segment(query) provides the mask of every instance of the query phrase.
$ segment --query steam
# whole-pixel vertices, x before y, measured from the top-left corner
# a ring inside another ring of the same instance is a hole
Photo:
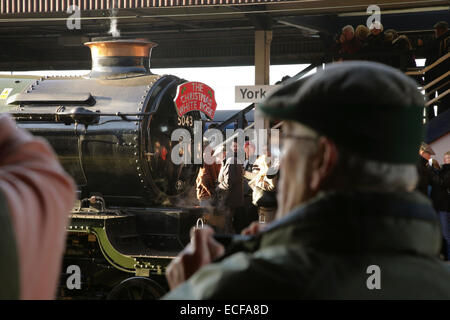
[[[113,3],[112,9],[110,11],[110,18],[111,16],[110,23],[110,28],[108,32],[110,34],[114,37],[120,37],[120,31],[117,27],[118,23],[116,16],[117,16],[118,9],[115,8],[116,2],[118,0],[114,0]]]
[[[221,201],[213,206],[209,207],[202,207],[202,221],[212,227],[218,232],[225,233],[231,233],[226,227],[225,218],[229,211],[222,201]],[[196,196],[196,184],[193,185],[189,185],[182,195],[180,195],[173,199],[171,205],[177,207],[186,208],[199,207],[199,201]]]
[[[183,207],[189,207],[198,206],[198,201],[196,195],[196,186],[195,184],[193,185],[189,185],[183,193],[182,195],[178,195],[173,201],[174,206]]]

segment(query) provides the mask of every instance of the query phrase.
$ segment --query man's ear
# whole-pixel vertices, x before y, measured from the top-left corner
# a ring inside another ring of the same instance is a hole
[[[317,192],[320,188],[324,182],[330,175],[333,171],[337,164],[338,160],[338,151],[335,143],[331,140],[325,137],[320,137],[318,143],[318,151],[316,155],[315,163],[313,166],[311,174],[310,187],[312,191]]]

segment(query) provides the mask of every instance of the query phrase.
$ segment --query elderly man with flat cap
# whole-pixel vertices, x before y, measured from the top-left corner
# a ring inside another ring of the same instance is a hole
[[[414,190],[418,179],[416,170],[417,152],[423,137],[422,114],[425,102],[415,82],[396,70],[380,64],[367,62],[347,62],[328,66],[324,70],[306,79],[288,83],[267,98],[259,108],[269,117],[284,120],[284,135],[278,198],[279,207],[275,221],[262,230],[253,226],[247,230],[247,235],[235,236],[227,248],[216,242],[212,228],[193,230],[191,242],[168,267],[167,278],[172,291],[163,298],[170,299],[403,299],[450,298],[450,272],[438,258],[441,242],[441,235],[438,221],[429,200]]]

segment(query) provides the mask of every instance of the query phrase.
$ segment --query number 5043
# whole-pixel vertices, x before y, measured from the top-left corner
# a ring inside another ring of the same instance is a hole
[[[191,116],[181,116],[183,117],[178,117],[178,126],[187,126],[192,127],[194,124],[193,117]]]

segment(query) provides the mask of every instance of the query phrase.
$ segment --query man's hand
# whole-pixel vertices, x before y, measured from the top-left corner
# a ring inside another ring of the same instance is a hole
[[[182,251],[179,254],[169,265],[167,269],[166,275],[170,288],[173,289],[187,280],[197,271],[203,266],[208,264],[225,253],[225,248],[213,238],[214,231],[210,226],[205,226],[203,229],[195,228],[191,230],[191,241],[187,247]]]

